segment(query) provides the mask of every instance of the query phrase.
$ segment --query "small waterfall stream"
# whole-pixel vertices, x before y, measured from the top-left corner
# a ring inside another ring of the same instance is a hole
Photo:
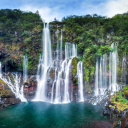
[[[114,43],[113,42],[111,46],[114,51],[110,53],[109,62],[110,69],[109,70],[109,89],[113,92],[114,92],[118,91],[117,78],[117,72],[118,60],[117,47],[118,46]]]
[[[109,57],[107,57],[107,54],[104,54],[99,60],[101,61],[98,61],[98,58],[96,61],[95,76],[95,91],[94,89],[95,96],[104,95],[106,90],[109,90],[114,93],[115,92],[119,90],[117,82],[117,72],[118,60],[117,47],[118,46],[114,43],[113,42],[111,46],[113,50],[114,51],[110,52]],[[107,64],[109,58],[109,71],[107,68]],[[124,65],[123,67],[125,67]],[[123,61],[122,62],[123,64]]]
[[[1,77],[1,80],[5,82],[14,94],[15,94],[16,98],[19,98],[22,102],[26,102],[27,101],[25,97],[24,96],[23,92],[23,88],[21,80],[21,74],[17,73],[11,73],[10,75],[6,74],[4,75],[6,76]]]
[[[122,68],[121,74],[122,78],[121,76],[121,81],[124,86],[126,86],[126,53],[127,52],[123,53],[122,66],[121,64]]]
[[[44,56],[40,56],[40,58],[38,67],[38,71],[37,76],[38,84],[35,98],[34,99],[34,100],[39,101],[46,101],[47,99],[46,88],[47,90],[47,74],[49,69],[52,65],[52,54],[51,45],[50,32],[49,27],[49,23],[46,24],[46,26],[44,22],[43,36],[43,40],[42,44],[43,48],[43,53],[42,55]]]
[[[63,51],[62,50],[63,38],[63,34],[61,29],[61,35],[60,48],[60,60],[63,60],[62,53]]]
[[[98,96],[99,94],[99,86],[98,73],[98,60],[96,60],[96,64],[95,75],[95,96]]]
[[[66,103],[70,102],[69,85],[70,87],[69,79],[70,69],[72,61],[72,58],[76,56],[77,56],[77,47],[73,44],[69,43],[65,43],[65,58],[62,62],[60,59],[59,65],[60,63],[60,68],[56,67],[55,68],[55,78],[52,86],[51,97],[51,102],[54,103]],[[62,53],[60,53],[61,56]],[[60,47],[62,46],[61,44]],[[59,51],[61,52],[63,51]]]
[[[23,56],[23,81],[26,82],[28,78],[28,60],[27,56]]]
[[[79,63],[78,61],[77,68],[78,84],[78,92],[79,98],[79,102],[83,102],[84,100],[83,86],[83,64],[81,60]]]

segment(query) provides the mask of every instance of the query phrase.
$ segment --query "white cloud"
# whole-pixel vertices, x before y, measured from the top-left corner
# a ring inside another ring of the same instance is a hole
[[[128,0],[109,0],[106,4],[105,6],[106,10],[105,16],[106,15],[110,17],[114,16],[116,14],[120,14],[124,13],[128,11]]]
[[[53,21],[55,17],[59,20],[61,20],[65,15],[65,17],[71,15],[81,15],[92,14],[96,14],[104,16],[111,17],[115,15],[116,14],[120,14],[124,13],[128,11],[128,0],[109,0],[98,3],[97,4],[93,2],[93,0],[91,1],[84,1],[80,3],[82,5],[75,8],[74,7],[73,5],[67,7],[66,5],[61,3],[52,5],[52,7],[49,6],[51,5],[44,4],[43,8],[38,5],[32,5],[28,4],[20,7],[21,10],[28,11],[36,12],[38,9],[40,16],[41,14],[42,19],[43,19],[47,22]]]
[[[127,12],[128,10],[128,0],[107,0],[109,1],[98,3],[100,4],[96,4],[84,2],[82,3],[81,8],[82,14],[96,14],[109,17],[112,17],[117,14],[121,14]]]
[[[59,7],[52,7],[54,8],[44,7],[40,8],[31,6],[30,5],[26,5],[19,8],[24,11],[30,11],[35,13],[38,9],[40,15],[43,21],[44,20],[46,21],[44,22],[49,22],[54,20],[55,16],[58,20],[61,20],[61,14],[59,13],[60,11],[59,12]]]

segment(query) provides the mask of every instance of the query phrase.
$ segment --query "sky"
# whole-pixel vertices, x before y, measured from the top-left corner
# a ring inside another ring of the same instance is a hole
[[[102,16],[111,17],[115,15],[116,14],[121,14],[127,12],[128,12],[128,0],[0,0],[0,9],[20,9],[23,11],[31,11],[35,13],[38,9],[40,16],[41,14],[42,19],[46,21],[47,22],[53,21],[56,17],[57,20],[61,20],[64,16],[65,17],[72,15],[79,15],[93,14],[97,14]]]

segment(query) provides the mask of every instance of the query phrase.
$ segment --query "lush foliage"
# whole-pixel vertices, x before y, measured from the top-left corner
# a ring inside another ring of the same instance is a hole
[[[36,13],[28,12],[24,12],[20,10],[14,9],[15,10],[5,9],[4,10],[0,10],[0,44],[3,46],[0,46],[0,52],[3,53],[5,53],[0,55],[1,60],[0,61],[2,61],[5,66],[8,65],[8,67],[12,67],[9,69],[5,68],[5,70],[9,70],[13,71],[17,70],[22,71],[22,65],[23,55],[28,55],[29,64],[28,66],[30,71],[37,65],[39,53],[41,53],[41,48],[42,30],[42,21],[38,13],[38,10]],[[4,54],[7,55],[5,57]]]
[[[91,16],[92,15],[80,16],[72,16],[65,18],[63,18],[64,28],[63,28],[65,32],[65,41],[72,42],[76,43],[78,46],[78,54],[82,57],[78,57],[83,60],[84,70],[84,74],[85,74],[84,78],[87,83],[91,82],[95,79],[93,79],[95,70],[95,65],[96,59],[106,53],[108,53],[112,51],[112,49],[110,46],[113,42],[117,42],[118,44],[118,49],[119,59],[122,60],[122,56],[124,51],[128,52],[128,27],[128,13],[124,13],[126,14],[117,15],[111,18],[102,17],[95,14]],[[119,68],[121,67],[120,65]]]

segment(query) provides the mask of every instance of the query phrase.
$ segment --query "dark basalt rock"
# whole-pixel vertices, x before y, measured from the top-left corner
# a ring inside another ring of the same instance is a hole
[[[0,109],[8,107],[8,106],[17,104],[21,102],[20,99],[18,99],[14,97],[12,98],[1,98],[0,107]]]
[[[123,117],[124,113],[125,112],[121,111],[120,112],[118,115],[119,118]]]
[[[107,108],[106,107],[103,111],[103,115],[108,116],[106,117],[111,118],[112,116],[112,115],[111,111]]]
[[[119,98],[116,98],[115,101],[118,102],[119,100]]]
[[[117,107],[115,107],[114,112],[114,114],[118,114],[119,112]]]

